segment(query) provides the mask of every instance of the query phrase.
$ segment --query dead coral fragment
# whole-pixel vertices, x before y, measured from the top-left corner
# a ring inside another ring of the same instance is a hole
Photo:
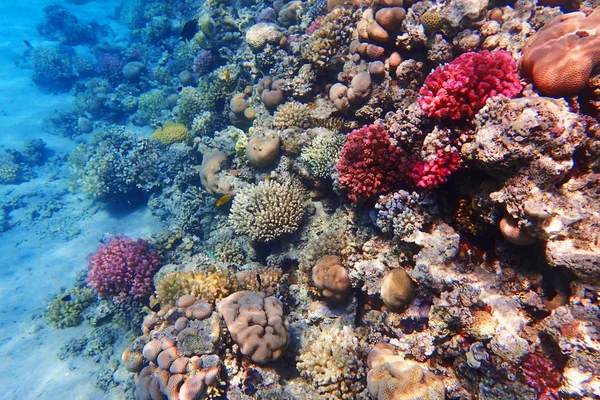
[[[259,292],[242,291],[233,294],[221,301],[217,306],[217,310],[223,317],[233,339],[238,345],[242,353],[258,364],[266,364],[281,357],[289,342],[289,325],[285,317],[281,301],[274,297],[267,297],[265,293]]]

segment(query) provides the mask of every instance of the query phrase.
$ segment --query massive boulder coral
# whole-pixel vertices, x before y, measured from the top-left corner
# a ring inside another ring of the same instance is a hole
[[[523,49],[523,56],[520,62],[520,69],[523,75],[531,78],[538,89],[547,94],[558,96],[577,94],[586,88],[593,69],[600,64],[600,6],[588,16],[581,12],[575,12],[558,16],[550,21],[528,40]]]
[[[213,312],[212,307],[202,300],[197,300],[192,296],[182,296],[175,306],[167,305],[158,312],[149,314],[144,320],[142,328],[145,334],[135,340],[123,353],[122,361],[128,371],[136,373],[136,384],[135,397],[140,400],[160,399],[179,400],[189,400],[201,398],[209,391],[217,394],[223,363],[216,354],[218,344],[220,340],[220,320],[217,313]]]
[[[486,100],[491,97],[501,95],[511,98],[521,92],[521,87],[515,61],[509,53],[501,50],[495,52],[483,51],[479,53],[470,52],[463,54],[447,65],[439,67],[426,78],[425,83],[419,92],[419,103],[422,109],[429,117],[459,119],[472,116],[485,105]]]
[[[203,186],[210,195],[222,195],[230,193],[231,189],[231,185],[220,181],[217,177],[217,172],[221,169],[221,165],[227,160],[227,155],[220,151],[212,151],[212,152],[205,154],[200,168],[200,177]]]
[[[415,362],[404,359],[396,354],[392,346],[386,343],[379,343],[370,351],[368,359],[369,371],[367,377],[369,394],[377,400],[442,400],[446,397],[443,382],[434,374]]]
[[[326,299],[333,302],[340,302],[346,300],[350,293],[352,288],[350,278],[339,257],[334,255],[326,255],[318,260],[312,269],[312,278],[315,285]]]
[[[285,234],[293,233],[299,228],[300,222],[304,214],[304,203],[306,199],[306,192],[300,183],[293,181],[281,183],[273,180],[269,180],[240,190],[237,194],[231,207],[229,218],[237,232],[248,236],[253,240],[269,242]]]
[[[340,187],[348,191],[348,197],[355,202],[365,201],[376,194],[387,192],[400,183],[404,177],[403,166],[405,161],[403,152],[391,142],[388,132],[380,125],[370,125],[353,131],[347,136],[347,140],[342,150],[341,158],[337,164],[338,180]]]
[[[266,364],[281,358],[289,342],[289,325],[285,317],[281,301],[275,297],[269,296],[262,292],[240,291],[229,296],[218,303],[217,310],[223,317],[233,340],[237,343],[240,348],[241,353],[248,357],[257,364]]]

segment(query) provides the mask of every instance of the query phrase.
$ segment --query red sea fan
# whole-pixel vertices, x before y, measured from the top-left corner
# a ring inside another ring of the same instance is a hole
[[[420,97],[418,101],[421,108],[429,117],[459,119],[472,116],[485,105],[487,99],[494,96],[501,95],[511,98],[517,95],[521,90],[521,86],[515,60],[508,52],[500,50],[495,52],[483,51],[479,53],[471,52],[463,54],[447,65],[436,68],[426,79],[424,85],[419,92]]]
[[[341,157],[336,166],[338,174],[338,180],[340,187],[348,191],[348,197],[355,202],[363,201],[377,194],[387,192],[402,181],[404,174],[404,152],[390,141],[389,133],[380,125],[369,125],[353,131],[347,136],[347,140],[343,148]]]
[[[115,302],[120,302],[129,297],[136,299],[142,299],[150,295],[153,289],[152,277],[160,267],[160,261],[158,253],[150,248],[150,244],[146,241],[141,239],[134,241],[128,237],[118,235],[111,238],[106,244],[102,244],[89,260],[87,283],[101,296],[111,296]]]

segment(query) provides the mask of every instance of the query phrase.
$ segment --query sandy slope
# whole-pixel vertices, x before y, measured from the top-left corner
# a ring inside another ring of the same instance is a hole
[[[0,235],[0,348],[0,385],[5,399],[98,399],[119,398],[114,394],[105,394],[95,388],[94,383],[99,366],[87,359],[60,361],[56,354],[70,337],[85,334],[87,328],[83,327],[59,330],[46,326],[43,319],[32,320],[48,300],[62,287],[69,287],[78,271],[85,267],[87,256],[94,251],[102,234],[122,232],[133,237],[143,237],[160,229],[160,224],[144,209],[136,210],[127,215],[112,215],[85,197],[68,192],[65,167],[54,178],[55,171],[48,168],[34,180],[18,185],[0,185],[0,199],[20,197],[25,207],[14,212],[13,221],[19,221],[19,225]],[[56,154],[67,154],[75,144],[72,140],[44,133],[41,129],[41,120],[55,110],[69,107],[69,94],[54,96],[39,92],[30,79],[31,71],[17,68],[14,62],[24,52],[24,38],[37,46],[41,41],[34,26],[43,19],[42,7],[55,2],[32,0],[25,2],[0,2],[0,152],[7,148],[21,149],[24,141],[31,138],[42,138]],[[112,2],[89,2],[86,6],[65,5],[80,19],[105,18],[113,11]],[[42,210],[50,200],[56,205],[55,211],[41,217],[31,217],[32,210]]]

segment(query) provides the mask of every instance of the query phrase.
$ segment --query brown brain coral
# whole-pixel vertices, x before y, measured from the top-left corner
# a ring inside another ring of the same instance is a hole
[[[577,12],[562,15],[550,21],[528,40],[523,49],[523,56],[520,63],[520,67],[522,74],[533,79],[534,83],[542,92],[557,96],[577,94],[586,87],[592,70],[600,64],[600,6],[593,13],[586,17],[585,13]]]
[[[396,355],[392,346],[386,343],[379,343],[369,353],[368,362],[370,369],[367,376],[368,389],[373,399],[382,400],[443,400],[445,396],[445,389],[443,383],[436,375],[422,367],[417,363]]]
[[[258,364],[266,364],[281,357],[289,342],[289,325],[284,315],[283,306],[280,300],[272,296],[268,297],[262,292],[241,291],[233,294],[219,302],[216,309],[223,317],[233,340],[237,343],[242,353]]]

